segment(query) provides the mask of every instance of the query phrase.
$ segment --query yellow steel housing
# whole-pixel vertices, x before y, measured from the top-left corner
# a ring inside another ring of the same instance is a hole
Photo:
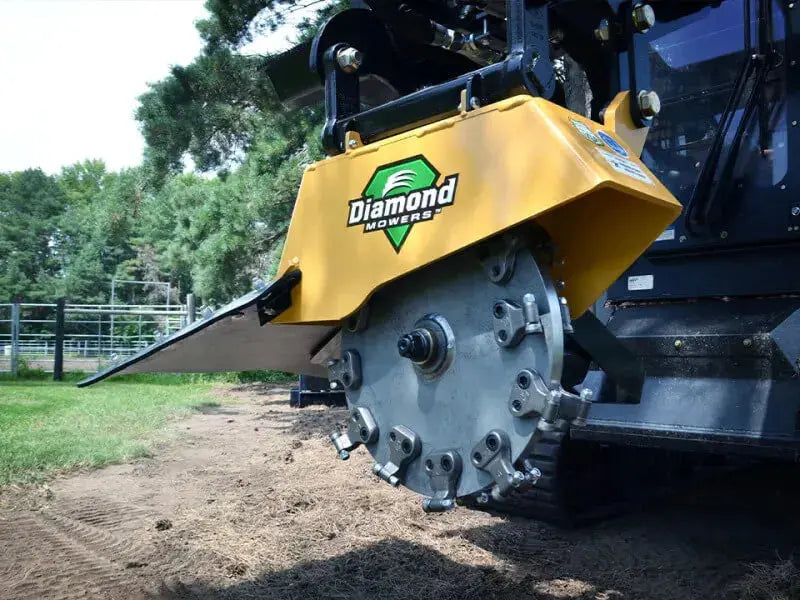
[[[534,220],[550,234],[562,259],[554,269],[552,277],[566,282],[562,292],[577,317],[625,270],[680,213],[680,205],[639,160],[638,155],[611,133],[616,129],[606,128],[548,101],[520,95],[364,146],[353,136],[347,152],[309,166],[304,174],[278,273],[300,268],[303,278],[293,292],[293,305],[273,322],[278,323],[314,323],[338,321],[353,313],[381,286],[408,273],[523,222]],[[381,231],[364,232],[362,227],[347,227],[349,201],[359,198],[375,169],[422,153],[441,175],[459,174],[455,201],[430,220],[416,223],[398,253]]]

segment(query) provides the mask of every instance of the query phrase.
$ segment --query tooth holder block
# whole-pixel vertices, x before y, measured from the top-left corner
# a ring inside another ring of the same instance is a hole
[[[623,141],[622,124],[609,119],[605,127],[541,98],[517,96],[363,146],[357,136],[351,135],[346,153],[310,165],[304,174],[279,268],[279,276],[299,267],[304,277],[292,291],[292,305],[274,319],[274,323],[332,323],[352,315],[382,285],[523,222],[534,221],[546,230],[564,260],[553,268],[553,278],[566,282],[563,291],[576,318],[625,270],[680,213],[680,204],[640,161],[636,152]],[[381,229],[366,231],[364,224],[351,225],[351,201],[383,198],[370,184],[378,170],[421,156],[438,176],[437,187],[450,187],[446,205],[437,205],[432,218],[416,221],[405,234],[398,249]]]

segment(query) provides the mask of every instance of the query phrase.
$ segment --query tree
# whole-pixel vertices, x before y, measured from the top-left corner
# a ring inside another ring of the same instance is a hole
[[[315,127],[322,123],[322,111],[318,108],[305,108],[287,112],[283,111],[264,72],[269,56],[240,54],[238,50],[255,36],[275,28],[289,12],[297,9],[293,2],[274,0],[207,0],[206,5],[211,17],[196,24],[205,43],[202,53],[190,65],[173,67],[169,76],[153,85],[140,98],[136,116],[147,144],[146,159],[156,185],[162,184],[168,174],[182,171],[187,153],[200,171],[229,168],[244,156],[260,131],[270,129],[294,143],[288,154],[299,151],[306,140],[308,126]],[[343,4],[339,2],[325,6],[316,17],[299,25],[298,38],[311,36],[320,21]]]
[[[65,197],[55,178],[47,175],[38,168],[9,174],[0,174],[0,298],[39,301],[51,301],[55,290],[55,278],[62,273],[56,254],[58,243],[58,219],[66,202]]]
[[[143,166],[112,173],[101,160],[88,160],[65,167],[57,178],[36,170],[0,175],[0,297],[48,301],[61,294],[78,303],[100,303],[109,301],[110,279],[116,277],[171,282],[180,293],[195,291],[207,302],[221,304],[251,288],[255,279],[267,279],[274,274],[304,167],[322,157],[318,136],[323,114],[320,107],[284,112],[279,106],[262,69],[268,57],[241,55],[242,45],[275,27],[296,6],[287,0],[207,0],[210,18],[197,24],[206,46],[190,65],[173,67],[170,75],[141,96],[137,114],[147,143]],[[199,171],[218,170],[215,178],[182,173],[185,156],[190,155]],[[300,37],[309,35],[315,25],[314,18],[300,27]],[[153,288],[149,301],[159,301],[160,288]]]
[[[108,173],[95,162],[88,161],[65,169],[59,181],[66,196],[72,199],[59,220],[59,236],[58,255],[63,275],[57,288],[58,293],[75,302],[99,303],[109,301],[110,280],[114,275],[127,273],[123,266],[137,254],[131,239],[135,234],[137,217],[140,211],[144,189],[144,176],[141,168],[130,169],[117,173]]]
[[[297,10],[293,2],[262,0],[207,0],[210,18],[196,24],[205,42],[203,51],[190,65],[173,67],[170,75],[141,96],[137,114],[146,142],[145,164],[156,192],[149,201],[138,251],[142,265],[148,256],[162,267],[165,275],[178,282],[182,289],[192,289],[209,302],[221,303],[249,289],[254,279],[267,278],[274,273],[304,167],[322,157],[318,134],[324,115],[320,106],[286,112],[279,104],[263,71],[269,56],[241,55],[240,48],[255,37],[274,29],[289,11]],[[179,174],[188,154],[199,171],[218,170],[218,178],[212,181]],[[341,2],[328,5],[316,18],[300,24],[299,38],[311,36],[321,18],[341,7]]]
[[[81,206],[91,202],[94,196],[103,188],[104,180],[108,174],[104,160],[94,159],[77,163],[63,168],[57,182],[65,194],[68,205],[73,206]]]

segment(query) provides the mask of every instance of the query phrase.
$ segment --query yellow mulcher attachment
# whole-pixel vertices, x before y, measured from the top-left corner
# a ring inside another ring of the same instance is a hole
[[[632,126],[625,92],[607,109],[605,127],[544,99],[521,95],[458,114],[366,145],[354,134],[347,135],[345,152],[306,168],[276,280],[198,323],[80,384],[91,384],[115,373],[212,371],[271,368],[329,377],[332,386],[345,390],[351,415],[348,428],[331,436],[341,458],[363,443],[375,457],[375,474],[394,485],[402,483],[424,495],[426,510],[445,510],[464,497],[501,499],[513,489],[536,483],[541,473],[534,464],[519,465],[542,434],[583,424],[591,402],[591,392],[561,385],[565,335],[571,331],[572,316],[583,314],[598,297],[679,214],[680,205],[638,159],[644,132]]]

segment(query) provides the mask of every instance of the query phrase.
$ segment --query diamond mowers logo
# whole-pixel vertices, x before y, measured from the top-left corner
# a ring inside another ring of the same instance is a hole
[[[454,203],[459,174],[446,176],[441,184],[437,185],[440,174],[423,155],[417,156],[378,167],[362,192],[362,197],[349,202],[348,226],[363,225],[363,232],[383,231],[396,252],[400,251],[414,223],[431,220],[445,207]]]

